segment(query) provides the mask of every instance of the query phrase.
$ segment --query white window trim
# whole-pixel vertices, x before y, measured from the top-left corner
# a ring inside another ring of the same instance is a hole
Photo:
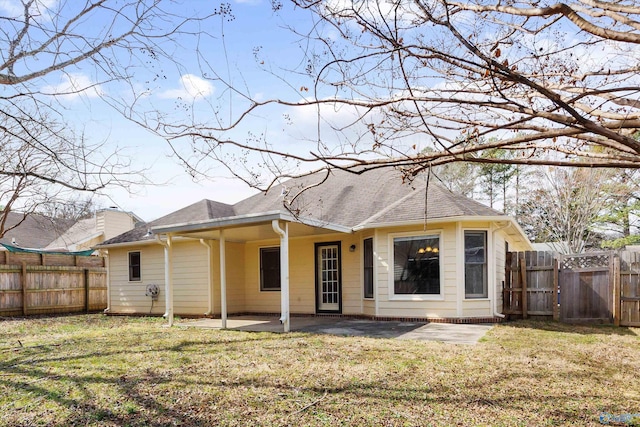
[[[492,252],[493,245],[491,241],[491,231],[489,228],[477,227],[466,227],[462,229],[462,244],[461,242],[462,250],[462,266],[461,270],[462,276],[462,297],[463,302],[472,302],[491,301],[491,273],[493,268],[493,250]],[[465,243],[465,231],[482,231],[486,232],[486,253],[487,275],[487,297],[473,298],[467,298],[466,290],[465,261],[464,251]]]
[[[388,261],[389,265],[388,272],[388,297],[389,301],[444,301],[444,290],[445,286],[443,278],[444,266],[444,256],[442,255],[444,251],[444,244],[442,236],[443,232],[442,229],[429,229],[429,230],[418,232],[414,231],[410,232],[392,233],[388,233],[388,251],[389,257]],[[398,237],[424,237],[427,236],[437,236],[439,243],[439,255],[440,294],[395,294],[395,286],[393,266],[394,266],[394,239]]]
[[[142,278],[143,274],[142,273],[142,251],[140,250],[132,250],[127,252],[127,275],[128,283],[140,283],[143,281]],[[131,261],[130,254],[132,253],[136,253],[136,251],[139,255],[140,261],[139,270],[140,268],[140,275],[138,279],[136,280],[131,280]]]
[[[258,292],[263,293],[277,293],[281,292],[282,283],[280,289],[262,289],[261,270],[261,257],[262,249],[272,249],[277,248],[281,250],[280,245],[275,244],[273,245],[264,245],[258,246],[257,255],[257,284]]]

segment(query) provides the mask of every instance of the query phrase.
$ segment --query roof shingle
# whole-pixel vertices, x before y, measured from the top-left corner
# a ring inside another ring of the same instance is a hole
[[[25,214],[17,212],[8,212],[7,219],[5,225],[5,230],[13,227],[21,221],[19,225],[6,232],[2,238],[0,238],[0,242],[8,244],[12,244],[12,240],[15,239],[15,244],[25,248],[31,248],[40,249],[45,247],[67,230],[73,225],[74,221],[70,220],[51,218],[38,214],[30,213],[24,218]]]
[[[424,219],[426,206],[426,220],[470,216],[500,216],[504,214],[466,197],[452,193],[440,184],[431,181],[426,192],[426,182],[419,178],[410,183],[404,181],[399,171],[389,168],[372,170],[362,173],[353,173],[337,169],[330,172],[329,176],[322,172],[299,178],[292,179],[273,187],[266,193],[257,194],[241,201],[232,206],[209,200],[203,200],[136,228],[102,244],[111,244],[154,239],[147,231],[153,226],[181,224],[220,218],[277,211],[292,212],[296,215],[349,227],[383,224],[405,223]],[[289,200],[295,197],[288,210],[284,203],[285,198]]]

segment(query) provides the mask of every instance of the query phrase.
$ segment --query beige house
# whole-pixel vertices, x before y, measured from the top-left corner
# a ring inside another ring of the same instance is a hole
[[[75,221],[66,219],[48,217],[34,213],[9,212],[5,224],[6,234],[0,239],[0,243],[14,246],[20,248],[38,250],[49,252],[72,252],[88,250],[105,241],[134,228],[141,219],[131,212],[126,212],[113,208],[97,210],[92,217]],[[0,246],[0,251],[5,250],[4,246]]]
[[[337,170],[326,176],[318,174],[292,180],[233,205],[204,200],[109,240],[98,246],[109,253],[109,314],[164,314],[172,324],[174,315],[221,317],[224,327],[227,316],[234,314],[279,314],[286,332],[291,314],[323,314],[464,322],[491,321],[500,317],[506,250],[528,250],[532,246],[514,219],[470,199],[451,193],[440,185],[416,180],[406,185],[395,170],[376,170],[359,175]]]
[[[137,223],[142,220],[134,214],[113,208],[97,210],[93,217],[79,220],[55,239],[47,245],[44,249],[48,251],[81,251],[89,249],[106,240],[110,239],[134,228]]]

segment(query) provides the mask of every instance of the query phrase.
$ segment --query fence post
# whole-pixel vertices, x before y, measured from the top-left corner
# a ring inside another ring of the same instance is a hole
[[[89,312],[90,305],[89,296],[89,271],[86,267],[84,270],[84,280],[85,300],[85,312]]]
[[[619,255],[614,255],[613,266],[613,296],[613,309],[614,325],[619,327],[621,319],[621,269],[620,264],[621,264]]]
[[[22,262],[21,276],[22,298],[22,315],[26,317],[28,309],[27,304],[27,273],[26,262]]]
[[[554,256],[553,265],[553,290],[554,288],[553,297],[553,320],[558,321],[560,317],[559,308],[560,283],[559,282],[559,265],[558,258]]]
[[[526,261],[524,252],[518,252],[518,259],[520,271],[521,284],[522,292],[522,305],[523,319],[527,319],[528,317],[527,289],[526,268]]]

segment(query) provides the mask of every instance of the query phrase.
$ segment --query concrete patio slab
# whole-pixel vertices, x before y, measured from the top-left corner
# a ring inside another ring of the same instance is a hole
[[[379,338],[390,338],[414,340],[437,341],[458,344],[474,344],[492,328],[492,324],[455,324],[385,321],[380,321],[323,317],[291,317],[291,332],[298,332],[328,334],[346,336],[361,336]],[[282,326],[277,317],[253,316],[228,317],[226,329],[257,332],[283,332]],[[221,329],[221,319],[199,319],[197,320],[183,320],[177,323],[176,326]]]

